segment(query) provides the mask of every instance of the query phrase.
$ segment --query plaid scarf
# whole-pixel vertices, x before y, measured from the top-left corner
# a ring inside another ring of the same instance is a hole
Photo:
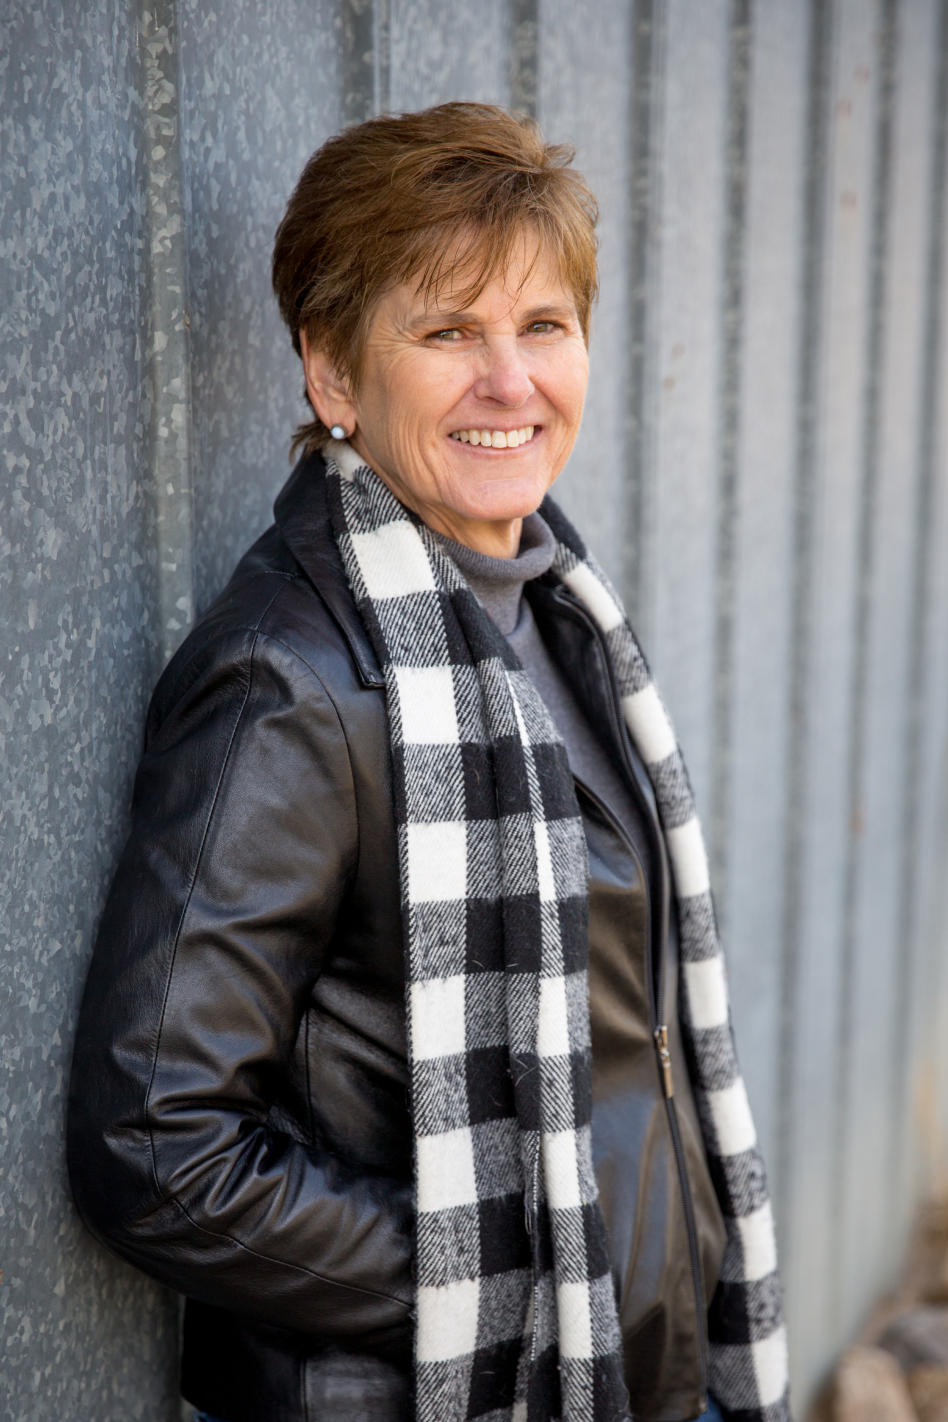
[[[591,1156],[591,1087],[585,839],[564,746],[534,686],[438,541],[346,445],[334,444],[327,459],[329,508],[347,579],[386,678],[407,963],[407,1009],[416,1174],[416,1411],[418,1422],[616,1422],[628,1416],[616,1303]],[[788,1417],[785,1344],[772,1222],[762,1162],[733,1043],[723,962],[714,919],[706,856],[688,778],[671,725],[616,594],[564,516],[548,498],[541,509],[559,544],[552,570],[596,621],[612,658],[628,729],[652,779],[675,883],[680,927],[682,1029],[709,1163],[728,1233],[720,1283],[709,1314],[710,1389],[724,1408],[744,1421],[779,1422]]]

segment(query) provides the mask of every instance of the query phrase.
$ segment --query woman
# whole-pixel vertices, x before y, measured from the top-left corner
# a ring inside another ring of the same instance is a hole
[[[317,1419],[692,1419],[707,1410],[709,1388],[726,1416],[777,1419],[787,1414],[783,1335],[767,1189],[733,1049],[700,829],[673,733],[615,594],[547,493],[576,440],[586,386],[589,319],[596,288],[595,203],[562,149],[546,146],[534,126],[490,107],[457,104],[356,126],[325,145],[307,165],[276,237],[273,284],[303,367],[314,420],[297,434],[304,453],[276,504],[276,525],[259,540],[169,665],[152,700],[129,840],[102,922],[78,1030],[70,1110],[70,1164],[75,1200],[91,1228],[119,1254],[186,1295],[183,1393],[226,1422]]]

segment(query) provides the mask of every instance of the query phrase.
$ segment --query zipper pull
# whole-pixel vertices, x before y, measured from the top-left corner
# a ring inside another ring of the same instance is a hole
[[[654,1031],[653,1035],[662,1075],[664,1091],[666,1099],[672,1098],[674,1094],[671,1059],[668,1043],[668,1030],[666,1025],[659,1025]]]

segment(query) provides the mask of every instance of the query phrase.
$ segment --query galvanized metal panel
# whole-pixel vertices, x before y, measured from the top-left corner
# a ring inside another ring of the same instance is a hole
[[[338,127],[341,96],[340,33],[335,6],[292,0],[275,8],[244,0],[220,9],[196,0],[184,0],[181,6],[182,128],[188,211],[196,601],[202,609],[223,585],[249,541],[271,523],[273,498],[289,471],[287,456],[293,429],[309,412],[302,399],[302,373],[271,294],[269,272],[273,234],[306,158]]]
[[[888,1284],[897,1265],[908,1220],[893,1187],[899,1155],[898,1020],[905,1009],[905,924],[902,918],[902,857],[893,841],[893,827],[902,824],[906,789],[903,735],[910,676],[911,593],[915,527],[914,497],[926,324],[925,263],[929,224],[933,97],[938,42],[936,5],[919,3],[897,16],[894,6],[884,15],[878,67],[881,75],[876,157],[873,272],[866,302],[873,330],[868,349],[860,504],[860,540],[850,738],[850,853],[842,944],[844,1009],[840,1029],[839,1135],[834,1207],[838,1226],[840,1313],[850,1330],[858,1326],[869,1301]],[[878,1250],[866,1251],[866,1238],[880,1239]]]
[[[61,9],[61,5],[6,5],[0,27],[0,374],[4,473],[0,502],[3,647],[0,653],[0,748],[3,758],[0,985],[0,1204],[3,1413],[20,1421],[123,1422],[129,1415],[171,1416],[175,1405],[176,1310],[169,1295],[105,1254],[83,1230],[68,1199],[63,1154],[63,1110],[77,1001],[103,894],[125,832],[127,802],[158,641],[155,507],[146,475],[151,395],[143,383],[147,326],[142,320],[147,280],[145,177],[142,164],[145,93],[136,24],[112,4]]]
[[[654,217],[660,228],[661,256],[654,297],[657,307],[652,354],[660,383],[649,496],[649,584],[644,594],[645,640],[688,762],[700,812],[707,814],[710,806],[715,608],[716,495],[720,425],[717,395],[722,383],[721,280],[724,255],[730,8],[724,0],[712,0],[699,6],[680,0],[669,0],[662,23],[663,38],[658,52],[664,65],[660,201]]]
[[[536,106],[551,138],[570,138],[602,204],[602,298],[594,327],[587,417],[560,496],[627,595],[681,733],[711,843],[742,1055],[776,1190],[798,1408],[892,1266],[917,1191],[948,1165],[948,980],[943,887],[948,828],[948,400],[944,232],[948,151],[948,0],[608,0],[592,8],[545,0],[433,5],[429,0],[324,0],[215,9],[201,0],[152,4],[144,30],[111,0],[96,0],[81,21],[44,6],[18,7],[4,23],[2,222],[8,483],[2,527],[16,579],[3,581],[8,644],[0,712],[11,781],[4,891],[10,903],[1,1060],[20,1077],[1,1099],[5,1190],[16,1189],[19,1214],[0,1300],[19,1328],[7,1349],[22,1416],[104,1417],[169,1415],[173,1317],[166,1298],[84,1239],[66,1205],[56,1140],[69,1025],[93,926],[120,836],[144,697],[157,664],[187,624],[192,588],[204,606],[269,515],[293,425],[304,414],[299,370],[268,292],[271,235],[303,160],[337,126],[375,111],[461,97]]]
[[[585,174],[601,205],[601,298],[594,314],[590,353],[590,385],[578,444],[553,492],[583,532],[597,558],[620,587],[626,580],[628,437],[626,394],[628,378],[629,168],[629,68],[632,46],[628,6],[601,6],[591,12],[566,0],[544,0],[539,17],[538,115],[549,141],[571,143],[576,149],[576,166]]]
[[[841,1329],[834,1277],[825,1262],[834,1254],[836,1223],[827,1191],[837,1160],[838,1130],[839,1031],[845,986],[840,951],[849,824],[847,776],[862,440],[872,230],[878,15],[877,7],[843,0],[836,10],[829,111],[825,137],[828,158],[824,281],[819,346],[809,356],[821,362],[817,436],[814,452],[810,538],[807,635],[805,839],[794,942],[786,946],[796,954],[793,1076],[783,1089],[794,1093],[785,1192],[788,1279],[799,1302],[794,1319],[795,1368],[804,1388],[814,1382],[814,1369],[826,1359],[826,1337]]]
[[[741,418],[737,450],[738,508],[734,557],[733,668],[728,691],[732,708],[729,738],[723,748],[730,791],[724,852],[716,855],[716,892],[722,913],[736,1027],[742,1063],[760,1137],[772,1175],[777,1164],[781,1000],[784,837],[778,828],[780,809],[786,802],[791,666],[794,483],[797,457],[798,354],[801,320],[800,253],[798,243],[786,238],[801,232],[803,217],[809,31],[805,9],[775,2],[757,6],[753,21],[748,127],[746,221],[740,359]]]
[[[908,634],[911,652],[903,739],[906,789],[900,838],[903,862],[901,918],[906,922],[903,951],[907,989],[900,1018],[897,1060],[901,1132],[893,1191],[894,1202],[911,1198],[931,1181],[948,1178],[948,1140],[945,1127],[948,1092],[948,1055],[944,1013],[948,958],[945,861],[948,854],[948,752],[945,729],[948,724],[948,561],[942,553],[948,545],[948,380],[946,337],[948,322],[948,4],[940,0],[935,54],[936,82],[931,118],[932,140],[928,187],[930,198],[924,278],[926,313],[923,371],[920,383],[918,439],[912,500],[915,529],[912,562],[911,613]]]
[[[462,100],[504,104],[510,102],[511,58],[511,16],[506,0],[482,0],[475,6],[450,0],[389,0],[391,59],[391,97],[385,106],[401,112],[451,100]]]
[[[948,543],[948,377],[944,336],[930,347],[932,387],[936,397],[930,456],[921,442],[915,503],[917,538],[914,558],[926,576],[919,583],[920,596],[913,610],[912,635],[919,643],[919,680],[910,679],[910,696],[917,704],[906,717],[907,736],[917,744],[917,795],[905,797],[916,818],[914,873],[905,875],[905,896],[917,903],[917,940],[905,947],[912,950],[911,993],[900,1045],[905,1055],[900,1111],[904,1127],[899,1153],[907,1168],[895,1179],[900,1200],[913,1197],[948,1178],[948,879],[948,755],[945,730],[948,720],[948,560],[942,554]],[[940,19],[941,137],[940,185],[933,182],[934,216],[930,230],[941,252],[932,267],[928,294],[936,313],[933,330],[948,331],[948,213],[945,202],[948,185],[948,7],[942,5]]]

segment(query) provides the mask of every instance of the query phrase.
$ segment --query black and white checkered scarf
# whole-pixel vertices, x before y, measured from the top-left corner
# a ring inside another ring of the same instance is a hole
[[[407,1005],[416,1173],[416,1411],[419,1422],[614,1422],[628,1416],[616,1303],[591,1156],[591,1065],[587,977],[587,864],[584,834],[564,746],[534,686],[440,544],[346,445],[333,445],[327,462],[330,512],[348,581],[386,677],[407,960]],[[549,499],[540,510],[558,541],[552,570],[598,623],[612,657],[628,729],[652,779],[673,872],[680,921],[682,1026],[710,1167],[729,1235],[720,1281],[709,1317],[711,1391],[742,1422],[778,1422],[788,1416],[785,1348],[772,1221],[763,1167],[733,1044],[724,969],[713,913],[705,850],[686,772],[669,720],[615,592],[563,515]]]

